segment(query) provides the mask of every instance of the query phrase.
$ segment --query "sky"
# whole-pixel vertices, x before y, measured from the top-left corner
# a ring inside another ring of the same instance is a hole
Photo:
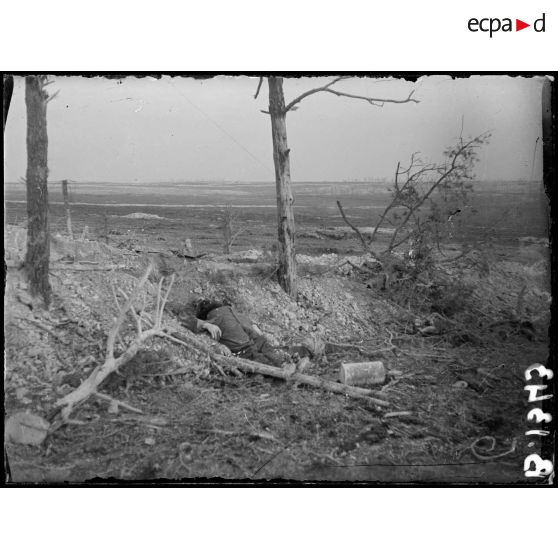
[[[188,78],[127,78],[120,80],[73,76],[56,78],[47,90],[60,93],[47,105],[49,180],[120,182],[206,181],[274,181],[270,116],[261,112],[268,109],[268,92],[265,80],[258,98],[254,99],[258,78],[221,76],[203,80]],[[307,97],[287,118],[288,141],[291,152],[291,176],[293,181],[325,181],[391,179],[398,161],[405,162],[416,151],[426,160],[441,161],[444,148],[455,143],[461,132],[465,138],[492,131],[491,143],[481,149],[475,175],[481,180],[522,180],[542,177],[541,118],[542,78],[513,78],[505,76],[480,76],[456,79],[446,76],[425,76],[415,83],[401,79],[352,78],[335,85],[336,89],[355,94],[404,100],[412,90],[419,103],[372,105],[363,101],[322,93]],[[26,172],[24,78],[17,78],[5,132],[4,169],[6,182],[18,181]],[[284,89],[287,102],[306,90],[328,83],[328,77],[285,78]]]

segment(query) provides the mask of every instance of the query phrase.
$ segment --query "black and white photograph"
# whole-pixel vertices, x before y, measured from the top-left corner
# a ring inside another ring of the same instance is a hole
[[[241,483],[255,486],[350,483],[368,485],[549,485],[554,477],[549,441],[552,372],[549,366],[551,275],[549,177],[553,176],[552,79],[543,74],[323,73],[138,74],[19,73],[3,75],[4,152],[4,475],[6,484],[32,485]]]

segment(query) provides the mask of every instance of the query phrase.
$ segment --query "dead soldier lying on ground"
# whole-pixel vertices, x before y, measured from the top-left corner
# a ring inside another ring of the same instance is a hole
[[[305,369],[309,362],[308,357],[299,358],[301,355],[295,351],[290,355],[283,355],[277,348],[272,346],[262,333],[259,327],[229,304],[205,299],[197,302],[195,316],[189,315],[184,306],[173,307],[173,311],[177,316],[181,324],[192,332],[199,333],[207,331],[214,340],[219,341],[219,352],[227,356],[232,355],[277,367],[282,367],[292,373]],[[290,361],[294,357],[299,359],[297,365]]]

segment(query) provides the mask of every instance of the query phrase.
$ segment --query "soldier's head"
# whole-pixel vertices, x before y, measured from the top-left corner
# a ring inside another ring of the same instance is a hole
[[[206,299],[201,299],[196,305],[196,317],[201,320],[206,320],[209,313],[213,310],[220,307],[224,306],[224,304],[220,302],[214,300]]]

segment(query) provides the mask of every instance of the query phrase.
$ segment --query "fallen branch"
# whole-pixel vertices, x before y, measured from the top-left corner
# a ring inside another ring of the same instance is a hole
[[[207,354],[212,360],[229,368],[237,368],[244,372],[260,374],[266,376],[277,378],[286,381],[291,381],[296,383],[320,388],[331,392],[343,394],[355,398],[364,398],[381,407],[388,407],[390,404],[386,401],[373,396],[376,392],[370,390],[346,385],[329,381],[316,377],[304,374],[298,373],[291,374],[285,370],[253,361],[236,357],[229,357],[216,354],[202,342],[182,332],[179,333],[181,340],[172,335],[175,332],[166,333],[161,331],[158,335],[167,339],[172,342],[185,346],[189,348],[194,348]]]
[[[85,381],[76,389],[57,401],[54,407],[59,408],[63,421],[67,421],[73,409],[84,402],[93,395],[100,397],[97,388],[107,377],[132,359],[147,340],[163,332],[162,319],[165,305],[174,281],[174,275],[171,279],[166,292],[162,294],[162,278],[159,284],[155,309],[149,321],[145,320],[145,316],[137,314],[133,306],[134,303],[143,289],[153,269],[153,265],[151,261],[134,290],[126,299],[124,304],[119,308],[119,312],[114,325],[110,331],[107,340],[105,361],[95,369]],[[114,352],[116,339],[128,313],[130,313],[136,322],[137,332],[136,336],[122,354],[116,358]],[[142,319],[148,323],[149,329],[144,331],[142,327]]]
[[[394,411],[396,412],[391,412],[384,414],[382,418],[384,419],[400,417],[405,416],[412,416],[413,413],[410,411]]]
[[[91,394],[100,399],[108,401],[118,406],[131,411],[139,414],[143,414],[143,411],[114,398],[105,394],[99,392],[95,392]]]
[[[55,271],[61,270],[66,271],[80,272],[95,271],[113,271],[119,269],[124,269],[127,267],[125,265],[121,265],[115,266],[116,265],[108,266],[82,266],[75,264],[76,265],[64,266],[57,265],[53,265],[49,268]]]
[[[339,343],[327,340],[326,342],[326,346],[329,345],[333,347],[347,348],[351,349],[355,349],[361,354],[365,356],[373,356],[385,352],[391,352],[399,348],[394,346],[388,347],[380,347],[376,348],[364,346],[356,344],[344,343]]]

